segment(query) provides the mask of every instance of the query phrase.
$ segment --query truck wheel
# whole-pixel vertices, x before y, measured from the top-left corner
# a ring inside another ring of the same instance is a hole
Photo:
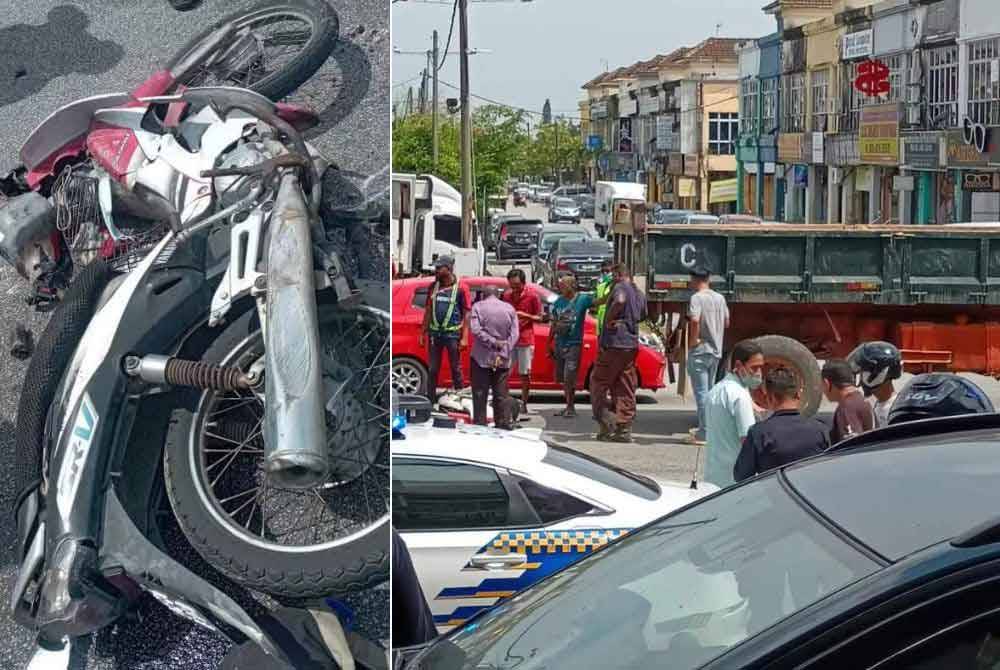
[[[762,349],[767,367],[785,367],[794,371],[800,382],[801,396],[801,415],[812,416],[818,411],[822,397],[822,380],[817,360],[810,350],[794,339],[777,335],[765,335],[754,339]]]

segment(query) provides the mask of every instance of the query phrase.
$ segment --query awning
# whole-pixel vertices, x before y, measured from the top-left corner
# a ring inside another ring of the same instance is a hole
[[[677,181],[677,197],[695,197],[695,180],[688,178],[679,178]]]
[[[736,201],[738,189],[737,178],[717,181],[710,183],[710,191],[709,204],[723,203]]]

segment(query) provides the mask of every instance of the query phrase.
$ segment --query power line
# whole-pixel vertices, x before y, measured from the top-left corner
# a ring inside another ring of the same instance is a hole
[[[397,83],[392,86],[393,89],[401,87],[411,83],[419,79],[423,76],[423,72],[408,79]]]
[[[459,0],[454,0],[449,30],[443,54],[440,63],[435,65],[438,72],[442,69],[446,61],[450,49],[450,45],[453,33]]]

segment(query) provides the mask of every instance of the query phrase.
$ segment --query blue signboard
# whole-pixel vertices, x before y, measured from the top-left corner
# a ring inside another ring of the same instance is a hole
[[[587,148],[594,151],[600,150],[603,145],[603,138],[598,135],[588,135]]]

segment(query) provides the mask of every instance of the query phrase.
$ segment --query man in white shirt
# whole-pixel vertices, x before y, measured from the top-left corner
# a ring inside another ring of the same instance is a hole
[[[732,367],[729,373],[709,391],[705,399],[706,443],[705,480],[722,488],[734,484],[734,467],[750,429],[756,422],[753,400],[750,393],[763,383],[764,356],[761,349],[752,339],[735,344],[732,353]]]

